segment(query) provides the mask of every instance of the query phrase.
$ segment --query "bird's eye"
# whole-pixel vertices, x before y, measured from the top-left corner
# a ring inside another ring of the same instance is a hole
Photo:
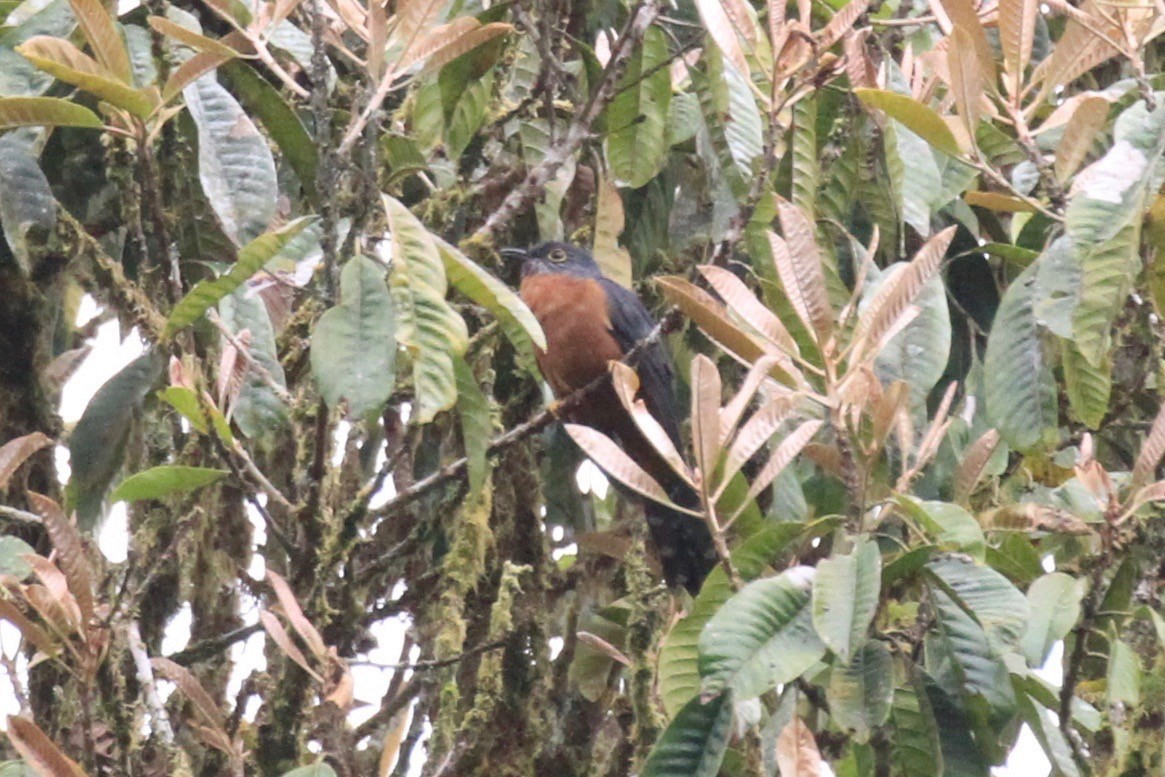
[[[555,248],[550,251],[548,255],[549,260],[556,263],[562,263],[566,261],[567,257],[566,251],[560,248]]]

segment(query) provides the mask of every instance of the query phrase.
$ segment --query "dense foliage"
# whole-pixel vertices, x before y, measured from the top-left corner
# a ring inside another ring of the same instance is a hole
[[[1165,81],[1157,73],[1165,14],[1148,1],[838,0],[753,3],[748,0],[526,0],[498,5],[471,0],[143,0],[0,0],[0,616],[22,641],[1,658],[21,714],[7,718],[8,774],[69,775],[819,775],[988,775],[1028,726],[1058,775],[1149,774],[1165,769],[1165,621],[1161,613],[1165,412],[1159,413],[1165,234]],[[556,421],[533,361],[545,338],[495,249],[553,238],[590,246],[609,277],[636,290],[658,311],[690,414],[683,451],[653,429],[630,365],[611,366],[619,397],[682,478],[696,488],[721,561],[695,598],[662,585],[636,499],[668,499],[662,488],[601,432]],[[79,421],[66,427],[58,416],[62,389],[108,321],[144,344],[142,354],[96,391]],[[95,539],[116,504],[128,507],[128,559],[107,560]],[[575,472],[588,454],[621,488],[580,490]],[[177,616],[191,622],[185,647],[162,649]],[[398,659],[377,645],[403,633]],[[1036,672],[1056,654],[1061,676]],[[101,312],[77,321],[86,296]],[[265,661],[239,648],[261,643]]]

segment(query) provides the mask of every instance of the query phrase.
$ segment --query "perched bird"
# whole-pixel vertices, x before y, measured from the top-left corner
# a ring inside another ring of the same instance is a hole
[[[637,343],[650,335],[657,324],[634,292],[605,277],[589,251],[560,242],[547,242],[527,250],[510,248],[500,251],[505,258],[522,261],[520,295],[539,321],[546,335],[547,350],[537,353],[539,367],[557,397],[564,397],[609,373],[609,362],[621,360]],[[635,425],[609,381],[568,412],[571,421],[592,427],[617,440],[626,453],[662,486],[674,503],[691,509],[698,505],[698,497],[689,485],[679,478]],[[650,534],[667,582],[697,593],[702,582],[717,560],[710,534],[704,522],[647,499],[644,508]],[[679,412],[674,391],[672,363],[664,345],[659,340],[642,349],[633,363],[640,380],[639,398],[680,450]]]

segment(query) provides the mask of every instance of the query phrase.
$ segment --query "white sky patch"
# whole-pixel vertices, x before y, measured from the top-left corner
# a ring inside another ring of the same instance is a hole
[[[129,534],[128,519],[128,506],[126,502],[122,501],[112,505],[101,527],[98,537],[98,547],[109,562],[117,564],[122,563],[127,559]]]
[[[91,352],[63,388],[60,409],[61,418],[67,424],[72,424],[79,420],[86,406],[100,387],[143,352],[145,345],[134,327],[123,341],[120,337],[118,321],[111,320],[98,327]],[[92,300],[87,295],[83,300],[78,317],[80,325],[94,317],[87,314],[85,300]]]
[[[588,459],[580,465],[576,473],[576,477],[580,491],[584,493],[590,493],[600,500],[605,499],[610,485],[608,479],[596,465]]]
[[[170,655],[187,647],[191,636],[192,610],[189,602],[184,602],[176,613],[166,625],[162,638],[161,651],[162,655]]]
[[[1081,193],[1089,199],[1118,205],[1122,203],[1125,193],[1140,180],[1148,163],[1146,155],[1126,140],[1120,140],[1099,160],[1086,168],[1077,175],[1071,187],[1071,194]]]

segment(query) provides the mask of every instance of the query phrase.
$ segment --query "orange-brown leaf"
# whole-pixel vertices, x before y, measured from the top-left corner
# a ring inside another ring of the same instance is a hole
[[[128,52],[114,19],[101,0],[69,0],[75,18],[97,60],[111,73],[128,86],[132,84],[133,74]]]
[[[663,488],[620,448],[617,444],[604,434],[590,427],[574,424],[565,424],[564,428],[577,445],[609,476],[639,494],[661,504],[683,510],[671,502]]]
[[[7,720],[7,735],[9,740],[25,762],[30,767],[41,777],[85,777],[85,771],[59,748],[36,723],[24,717],[18,716],[9,716]]]
[[[848,32],[852,29],[853,25],[869,7],[869,0],[851,0],[847,5],[833,15],[828,24],[817,33],[818,45],[822,50],[830,48]]]
[[[712,265],[702,265],[698,269],[711,286],[730,308],[734,310],[747,322],[775,346],[792,355],[798,355],[799,351],[795,341],[779,318],[761,302],[751,290],[731,271]]]
[[[1063,182],[1077,170],[1086,157],[1101,130],[1106,126],[1109,110],[1109,101],[1102,96],[1090,96],[1081,100],[1069,120],[1056,149],[1055,162],[1056,179]]]
[[[76,528],[66,517],[57,503],[48,497],[32,492],[26,492],[26,497],[33,508],[42,518],[57,555],[57,562],[67,581],[69,591],[75,599],[86,627],[93,620],[95,605],[91,567],[80,535]]]
[[[722,387],[719,373],[714,362],[703,354],[699,354],[691,362],[691,409],[692,443],[705,487],[710,487],[709,481],[715,471],[720,452],[720,404]]]
[[[695,322],[706,335],[747,363],[752,363],[765,354],[764,349],[747,333],[730,320],[724,308],[706,292],[680,277],[666,276],[657,279],[657,283],[668,300],[679,307],[684,314]]]
[[[742,505],[747,505],[769,486],[805,447],[821,427],[823,422],[819,420],[811,420],[803,423],[781,442],[754,480]]]
[[[981,477],[991,456],[994,452],[1000,440],[1000,434],[994,429],[989,429],[969,446],[966,451],[955,476],[952,496],[955,502],[965,502],[970,496]]]
[[[640,386],[638,375],[632,367],[621,362],[611,362],[611,369],[613,386],[622,404],[644,436],[678,475],[692,486],[691,478],[686,464],[667,433],[647,409],[644,400],[636,398]]]
[[[164,657],[155,657],[150,660],[155,671],[169,681],[173,682],[191,704],[191,707],[204,725],[222,734],[223,738],[229,743],[229,739],[222,727],[222,714],[217,704],[194,675],[188,669]]]
[[[323,678],[313,669],[308,661],[279,621],[272,613],[266,610],[261,610],[259,614],[260,622],[268,634],[280,649],[292,660],[302,668],[319,683],[323,684]]]
[[[11,477],[15,472],[27,459],[40,450],[53,443],[52,439],[40,432],[33,433],[16,438],[9,441],[0,447],[0,491],[5,490]]]
[[[793,400],[789,397],[775,397],[759,409],[745,422],[736,436],[728,452],[723,470],[721,492],[746,461],[770,441],[773,435],[788,417],[793,407]]]
[[[318,660],[325,660],[327,653],[327,647],[322,637],[304,614],[290,587],[282,577],[271,570],[267,570],[267,579],[275,592],[279,602],[292,626]]]
[[[810,319],[811,326],[821,341],[825,340],[833,328],[834,318],[826,284],[822,256],[816,242],[813,224],[799,208],[786,201],[782,201],[777,205],[784,241],[788,248],[789,265],[792,270],[792,279],[797,285]],[[780,278],[788,293],[788,282],[783,274]]]
[[[816,741],[812,733],[800,717],[795,716],[781,732],[777,739],[776,756],[781,777],[821,777],[823,762]]]
[[[949,39],[947,55],[950,85],[959,115],[970,138],[974,140],[981,117],[984,92],[982,73],[976,59],[971,37],[962,25],[956,24]]]
[[[1132,472],[1132,486],[1134,490],[1152,480],[1157,467],[1165,453],[1165,402],[1163,402],[1142,445]]]

